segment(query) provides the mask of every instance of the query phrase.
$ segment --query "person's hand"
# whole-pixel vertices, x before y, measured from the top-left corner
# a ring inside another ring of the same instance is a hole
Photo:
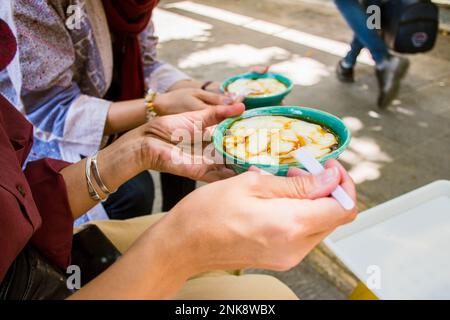
[[[260,74],[264,74],[268,72],[270,68],[269,66],[255,66],[250,69],[250,72],[252,72]]]
[[[182,200],[154,230],[158,237],[166,238],[175,233],[185,247],[180,250],[182,257],[192,268],[191,273],[201,272],[214,269],[261,268],[276,270],[287,270],[299,263],[317,244],[337,227],[350,222],[356,217],[357,209],[345,211],[337,201],[329,196],[339,183],[356,203],[355,185],[345,170],[336,160],[331,160],[326,163],[326,169],[323,174],[312,176],[296,169],[291,170],[288,177],[276,177],[256,169],[232,178],[201,187]]]
[[[211,106],[220,105],[228,105],[233,103],[232,99],[222,94],[210,92],[201,89],[189,88],[183,88],[175,90],[169,92],[157,95],[154,101],[154,106],[155,110],[158,115],[168,115],[181,113],[190,111],[201,110]]]
[[[214,160],[214,148],[210,141],[210,133],[211,127],[227,118],[241,114],[245,109],[244,104],[232,104],[234,105],[212,107],[202,110],[155,118],[128,135],[125,139],[141,139],[142,170],[148,169],[175,174],[197,180],[210,182],[230,177],[234,175],[233,171]]]
[[[170,299],[188,278],[203,271],[218,269],[241,269],[254,267],[278,270],[286,270],[296,265],[326,236],[337,227],[353,220],[356,215],[356,209],[346,211],[333,199],[328,196],[339,183],[356,202],[356,195],[354,185],[349,176],[337,161],[331,160],[326,165],[327,169],[324,174],[316,176],[309,175],[302,171],[291,169],[289,178],[276,177],[254,168],[248,173],[208,185],[196,190],[185,198],[166,215],[142,234],[117,262],[70,298],[78,299]],[[209,115],[213,122],[224,116],[225,109]],[[86,188],[84,179],[80,179],[79,189]],[[118,152],[110,152],[105,158],[113,157]],[[130,166],[126,162],[122,168],[126,168]],[[131,146],[124,142],[122,146]],[[118,150],[125,154],[127,150]],[[120,175],[120,170],[115,171]]]

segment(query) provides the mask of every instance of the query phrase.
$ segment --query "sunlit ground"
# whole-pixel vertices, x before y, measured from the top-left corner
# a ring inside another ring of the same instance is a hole
[[[435,136],[442,136],[445,153],[450,145],[448,119],[448,110],[436,108],[428,112],[427,104],[436,103],[435,94],[432,101],[426,95],[426,91],[432,89],[438,92],[448,90],[450,69],[443,61],[429,57],[413,58],[413,66],[403,90],[388,111],[379,111],[375,105],[377,89],[372,70],[372,61],[367,51],[360,56],[357,81],[354,85],[342,85],[335,78],[334,65],[348,50],[348,43],[328,37],[327,27],[310,33],[304,29],[285,26],[277,21],[269,21],[253,17],[251,12],[239,12],[208,5],[208,1],[170,1],[159,8],[153,18],[161,41],[161,55],[186,72],[220,81],[233,74],[244,72],[254,65],[272,65],[272,70],[285,75],[294,81],[295,89],[285,103],[320,108],[340,116],[352,131],[353,139],[349,148],[340,158],[349,170],[369,206],[381,202],[438,178],[449,178],[450,172],[449,166],[436,159],[442,167],[441,172],[425,172],[426,166],[421,166],[421,158],[414,151],[418,146],[423,145],[422,152],[427,152],[427,141],[431,142]],[[441,66],[424,72],[421,64],[442,62]],[[348,39],[352,36],[342,23]],[[385,189],[380,182],[384,179],[388,185]],[[407,167],[418,165],[416,169],[407,170]],[[434,157],[443,157],[436,154],[439,150],[434,150]]]

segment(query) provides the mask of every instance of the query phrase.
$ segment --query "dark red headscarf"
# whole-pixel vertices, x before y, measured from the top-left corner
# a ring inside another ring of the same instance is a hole
[[[17,49],[17,43],[12,31],[9,27],[6,22],[0,19],[0,71],[7,67],[7,66],[13,59],[16,53]]]
[[[159,0],[102,0],[110,30],[113,36],[113,43],[115,70],[119,77],[120,95],[120,100],[126,100],[142,98],[144,94],[145,88],[143,68],[143,64],[139,41],[139,35],[147,26],[150,20],[152,13]]]

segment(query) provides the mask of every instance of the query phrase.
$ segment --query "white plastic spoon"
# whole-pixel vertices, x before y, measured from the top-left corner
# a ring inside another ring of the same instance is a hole
[[[324,171],[325,169],[315,157],[307,150],[303,148],[301,148],[293,152],[296,159],[312,174],[318,174]],[[353,209],[355,207],[355,203],[352,199],[341,186],[337,186],[337,187],[331,194],[341,205],[344,209],[349,210]]]

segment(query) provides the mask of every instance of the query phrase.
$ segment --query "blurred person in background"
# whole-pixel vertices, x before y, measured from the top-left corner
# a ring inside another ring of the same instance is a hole
[[[380,6],[383,0],[368,0],[364,1],[354,0],[334,0],[337,7],[355,34],[351,43],[351,49],[343,59],[339,61],[336,71],[338,80],[348,83],[354,82],[354,69],[358,56],[363,48],[367,48],[370,52],[372,57],[375,62],[375,70],[379,88],[379,93],[377,103],[380,108],[386,108],[396,96],[398,92],[401,80],[406,74],[409,67],[409,60],[403,57],[392,55],[389,51],[383,40],[376,29],[370,29],[367,24],[368,15],[366,13],[366,7],[370,5],[376,5]]]

